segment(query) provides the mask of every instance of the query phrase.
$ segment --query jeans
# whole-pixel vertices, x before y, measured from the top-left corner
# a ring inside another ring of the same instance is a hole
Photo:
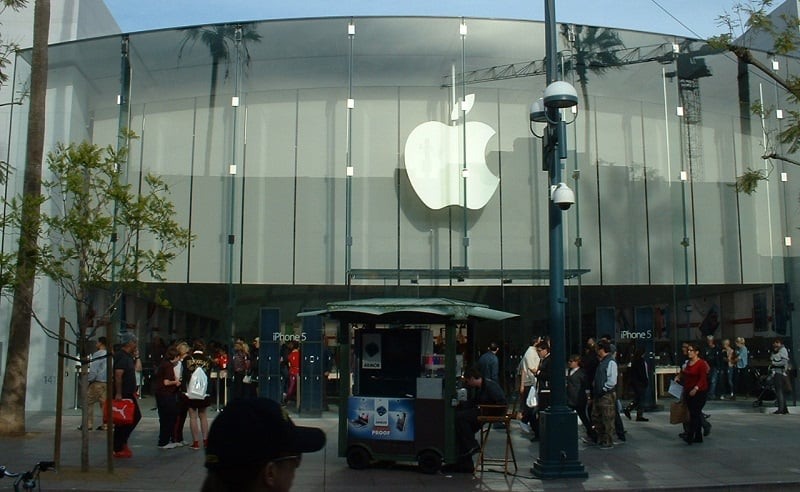
[[[773,376],[773,380],[774,388],[776,396],[777,410],[778,413],[787,413],[788,411],[786,402],[785,391],[785,381],[787,377],[784,373],[775,373]]]
[[[708,387],[707,397],[713,399],[717,398],[717,385],[719,377],[720,370],[717,368],[711,368],[708,375],[709,389]]]
[[[728,392],[731,396],[735,395],[736,391],[735,383],[736,369],[735,367],[730,367],[730,365],[727,369]]]

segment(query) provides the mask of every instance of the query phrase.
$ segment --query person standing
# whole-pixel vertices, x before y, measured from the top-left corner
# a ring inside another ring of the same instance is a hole
[[[499,361],[497,355],[499,348],[496,342],[491,342],[487,348],[486,352],[480,356],[476,364],[478,369],[483,377],[494,381],[499,382]]]
[[[586,439],[592,442],[597,442],[597,435],[592,425],[588,410],[588,403],[590,392],[590,386],[585,373],[580,366],[581,356],[576,354],[570,356],[568,363],[568,373],[566,379],[566,393],[567,403],[569,407],[575,410],[586,431]]]
[[[243,381],[245,376],[250,372],[250,360],[248,347],[242,339],[239,338],[234,341],[234,349],[232,358],[233,378],[231,399],[233,400],[245,397],[245,385]]]
[[[251,398],[258,398],[258,389],[260,357],[260,337],[255,337],[252,343],[252,347],[250,351],[250,357],[251,361],[249,374],[251,379],[250,383],[246,387],[247,396]]]
[[[175,346],[169,346],[166,351],[154,375],[154,391],[159,419],[159,431],[157,445],[160,449],[171,449],[182,445],[172,441],[173,434],[178,413],[178,398],[181,381],[176,377],[175,366],[180,364],[181,358],[179,351]]]
[[[713,399],[717,399],[717,385],[722,367],[722,352],[716,343],[713,335],[706,336],[707,342],[706,346],[703,351],[702,356],[707,363],[710,369],[708,377],[709,381],[708,398]]]
[[[519,421],[519,425],[524,432],[529,434],[533,432],[532,426],[535,420],[536,406],[530,408],[526,403],[528,394],[536,384],[536,379],[535,375],[539,365],[540,359],[535,345],[540,341],[540,337],[533,337],[530,345],[527,349],[520,362],[520,396],[519,400],[523,403],[520,406],[522,415]]]
[[[630,369],[631,379],[630,383],[634,393],[634,398],[624,410],[625,415],[630,421],[632,410],[636,409],[636,421],[645,422],[650,421],[643,416],[643,406],[646,392],[649,380],[647,363],[644,356],[644,350],[641,348],[637,348],[632,359]]]
[[[749,353],[744,337],[737,337],[735,341],[737,355],[737,359],[734,376],[734,394],[738,391],[747,395],[749,391],[749,385],[745,377],[749,363]],[[744,389],[740,387],[744,385]]]
[[[106,337],[99,337],[96,343],[96,351],[92,354],[89,368],[88,379],[89,384],[87,394],[87,430],[93,430],[93,417],[95,404],[100,403],[101,412],[105,410],[105,406],[107,391],[107,372],[108,368],[107,361],[107,341]],[[101,424],[95,430],[105,430],[107,425]],[[81,430],[80,425],[77,429]]]
[[[691,342],[688,347],[688,361],[681,373],[681,377],[684,387],[682,396],[689,410],[689,420],[687,432],[683,438],[687,444],[703,443],[703,408],[706,402],[709,389],[709,364],[699,356],[699,346]]]
[[[185,403],[188,408],[188,418],[193,441],[190,449],[195,450],[199,450],[201,441],[206,448],[207,446],[209,427],[207,415],[207,409],[211,403],[211,398],[207,391],[203,399],[194,399],[190,398],[183,392],[183,396]],[[203,340],[199,339],[193,342],[193,350],[183,361],[184,368],[183,389],[185,393],[193,373],[199,368],[205,373],[206,381],[210,381],[210,374],[213,363],[212,359],[205,352],[205,344]]]
[[[770,359],[770,364],[769,371],[772,376],[774,388],[776,396],[777,410],[772,413],[776,414],[789,414],[785,396],[786,390],[790,387],[787,372],[789,361],[789,357],[788,352],[780,338],[776,338],[773,342],[773,350]]]
[[[172,442],[176,443],[181,446],[188,445],[183,436],[183,431],[188,413],[188,407],[185,402],[184,398],[179,397],[177,401],[177,413],[173,433]],[[175,379],[179,381],[183,381],[184,375],[183,371],[184,367],[182,361],[189,355],[190,347],[186,341],[181,341],[176,344],[176,348],[178,352],[179,359],[179,363],[174,366]]]
[[[142,416],[137,400],[137,387],[135,371],[136,363],[134,356],[138,347],[138,338],[131,332],[127,331],[120,334],[120,349],[114,354],[114,400],[129,399],[133,401],[134,413],[132,423],[123,425],[114,425],[113,444],[113,457],[118,458],[131,458],[133,454],[128,445],[129,438],[136,427]]]
[[[722,355],[725,362],[723,366],[726,372],[725,371],[727,386],[727,396],[720,398],[732,400],[735,400],[735,373],[738,354],[736,350],[733,348],[730,339],[722,339]]]
[[[616,401],[616,387],[618,375],[617,363],[614,359],[610,343],[606,340],[601,339],[597,344],[597,355],[600,360],[596,370],[592,393],[592,422],[597,432],[600,449],[608,449],[613,448],[615,427]]]
[[[551,386],[550,388],[551,372],[550,345],[548,341],[541,341],[536,344],[537,351],[540,358],[540,362],[536,372],[537,400],[537,406],[536,417],[532,426],[534,435],[532,441],[538,440],[540,435],[540,415],[541,411],[546,410],[550,406],[551,398]]]
[[[287,357],[288,361],[289,379],[286,395],[286,401],[292,401],[297,403],[298,399],[298,385],[300,373],[300,366],[301,360],[298,342],[292,340],[290,347],[290,351]]]

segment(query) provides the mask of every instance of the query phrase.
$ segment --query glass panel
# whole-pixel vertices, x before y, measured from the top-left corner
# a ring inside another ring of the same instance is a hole
[[[352,268],[397,268],[398,242],[397,222],[399,197],[397,192],[398,158],[397,124],[398,118],[397,90],[392,88],[359,87],[354,90],[356,105],[352,113],[352,165],[354,169],[352,200],[352,233],[353,237],[352,258]],[[365,42],[359,35],[359,44]]]
[[[299,92],[297,160],[296,235],[297,250],[295,282],[303,284],[332,283],[344,283],[345,173],[346,93],[344,89],[325,90],[303,90]]]
[[[295,150],[297,107],[297,91],[251,92],[247,97],[247,138],[244,173],[246,181],[244,204],[243,248],[244,267],[242,280],[246,283],[291,283],[293,279],[295,250],[294,235],[295,203]]]

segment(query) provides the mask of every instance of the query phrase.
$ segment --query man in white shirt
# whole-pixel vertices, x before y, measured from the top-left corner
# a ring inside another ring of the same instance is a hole
[[[95,404],[100,403],[101,413],[105,405],[107,390],[107,360],[106,337],[99,337],[96,343],[96,351],[92,354],[91,359],[88,376],[87,407],[88,424],[87,425],[88,430],[93,430],[93,416]],[[103,424],[96,428],[96,430],[105,430],[107,425]]]
[[[531,340],[531,344],[527,349],[520,362],[519,370],[520,376],[520,399],[521,403],[520,408],[522,415],[519,423],[520,427],[524,432],[529,434],[533,432],[531,425],[535,422],[535,417],[536,407],[528,407],[526,402],[529,393],[532,387],[536,386],[536,379],[535,375],[540,362],[540,358],[535,346],[542,338],[535,335]]]

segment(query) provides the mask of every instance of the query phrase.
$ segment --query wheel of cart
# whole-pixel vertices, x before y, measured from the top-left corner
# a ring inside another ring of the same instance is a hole
[[[347,451],[346,457],[349,467],[353,469],[359,470],[367,468],[370,466],[372,459],[371,453],[365,447],[356,445],[358,446],[351,446]]]
[[[420,471],[427,474],[435,474],[441,469],[443,460],[441,454],[435,450],[431,449],[426,449],[419,453],[417,462]]]

